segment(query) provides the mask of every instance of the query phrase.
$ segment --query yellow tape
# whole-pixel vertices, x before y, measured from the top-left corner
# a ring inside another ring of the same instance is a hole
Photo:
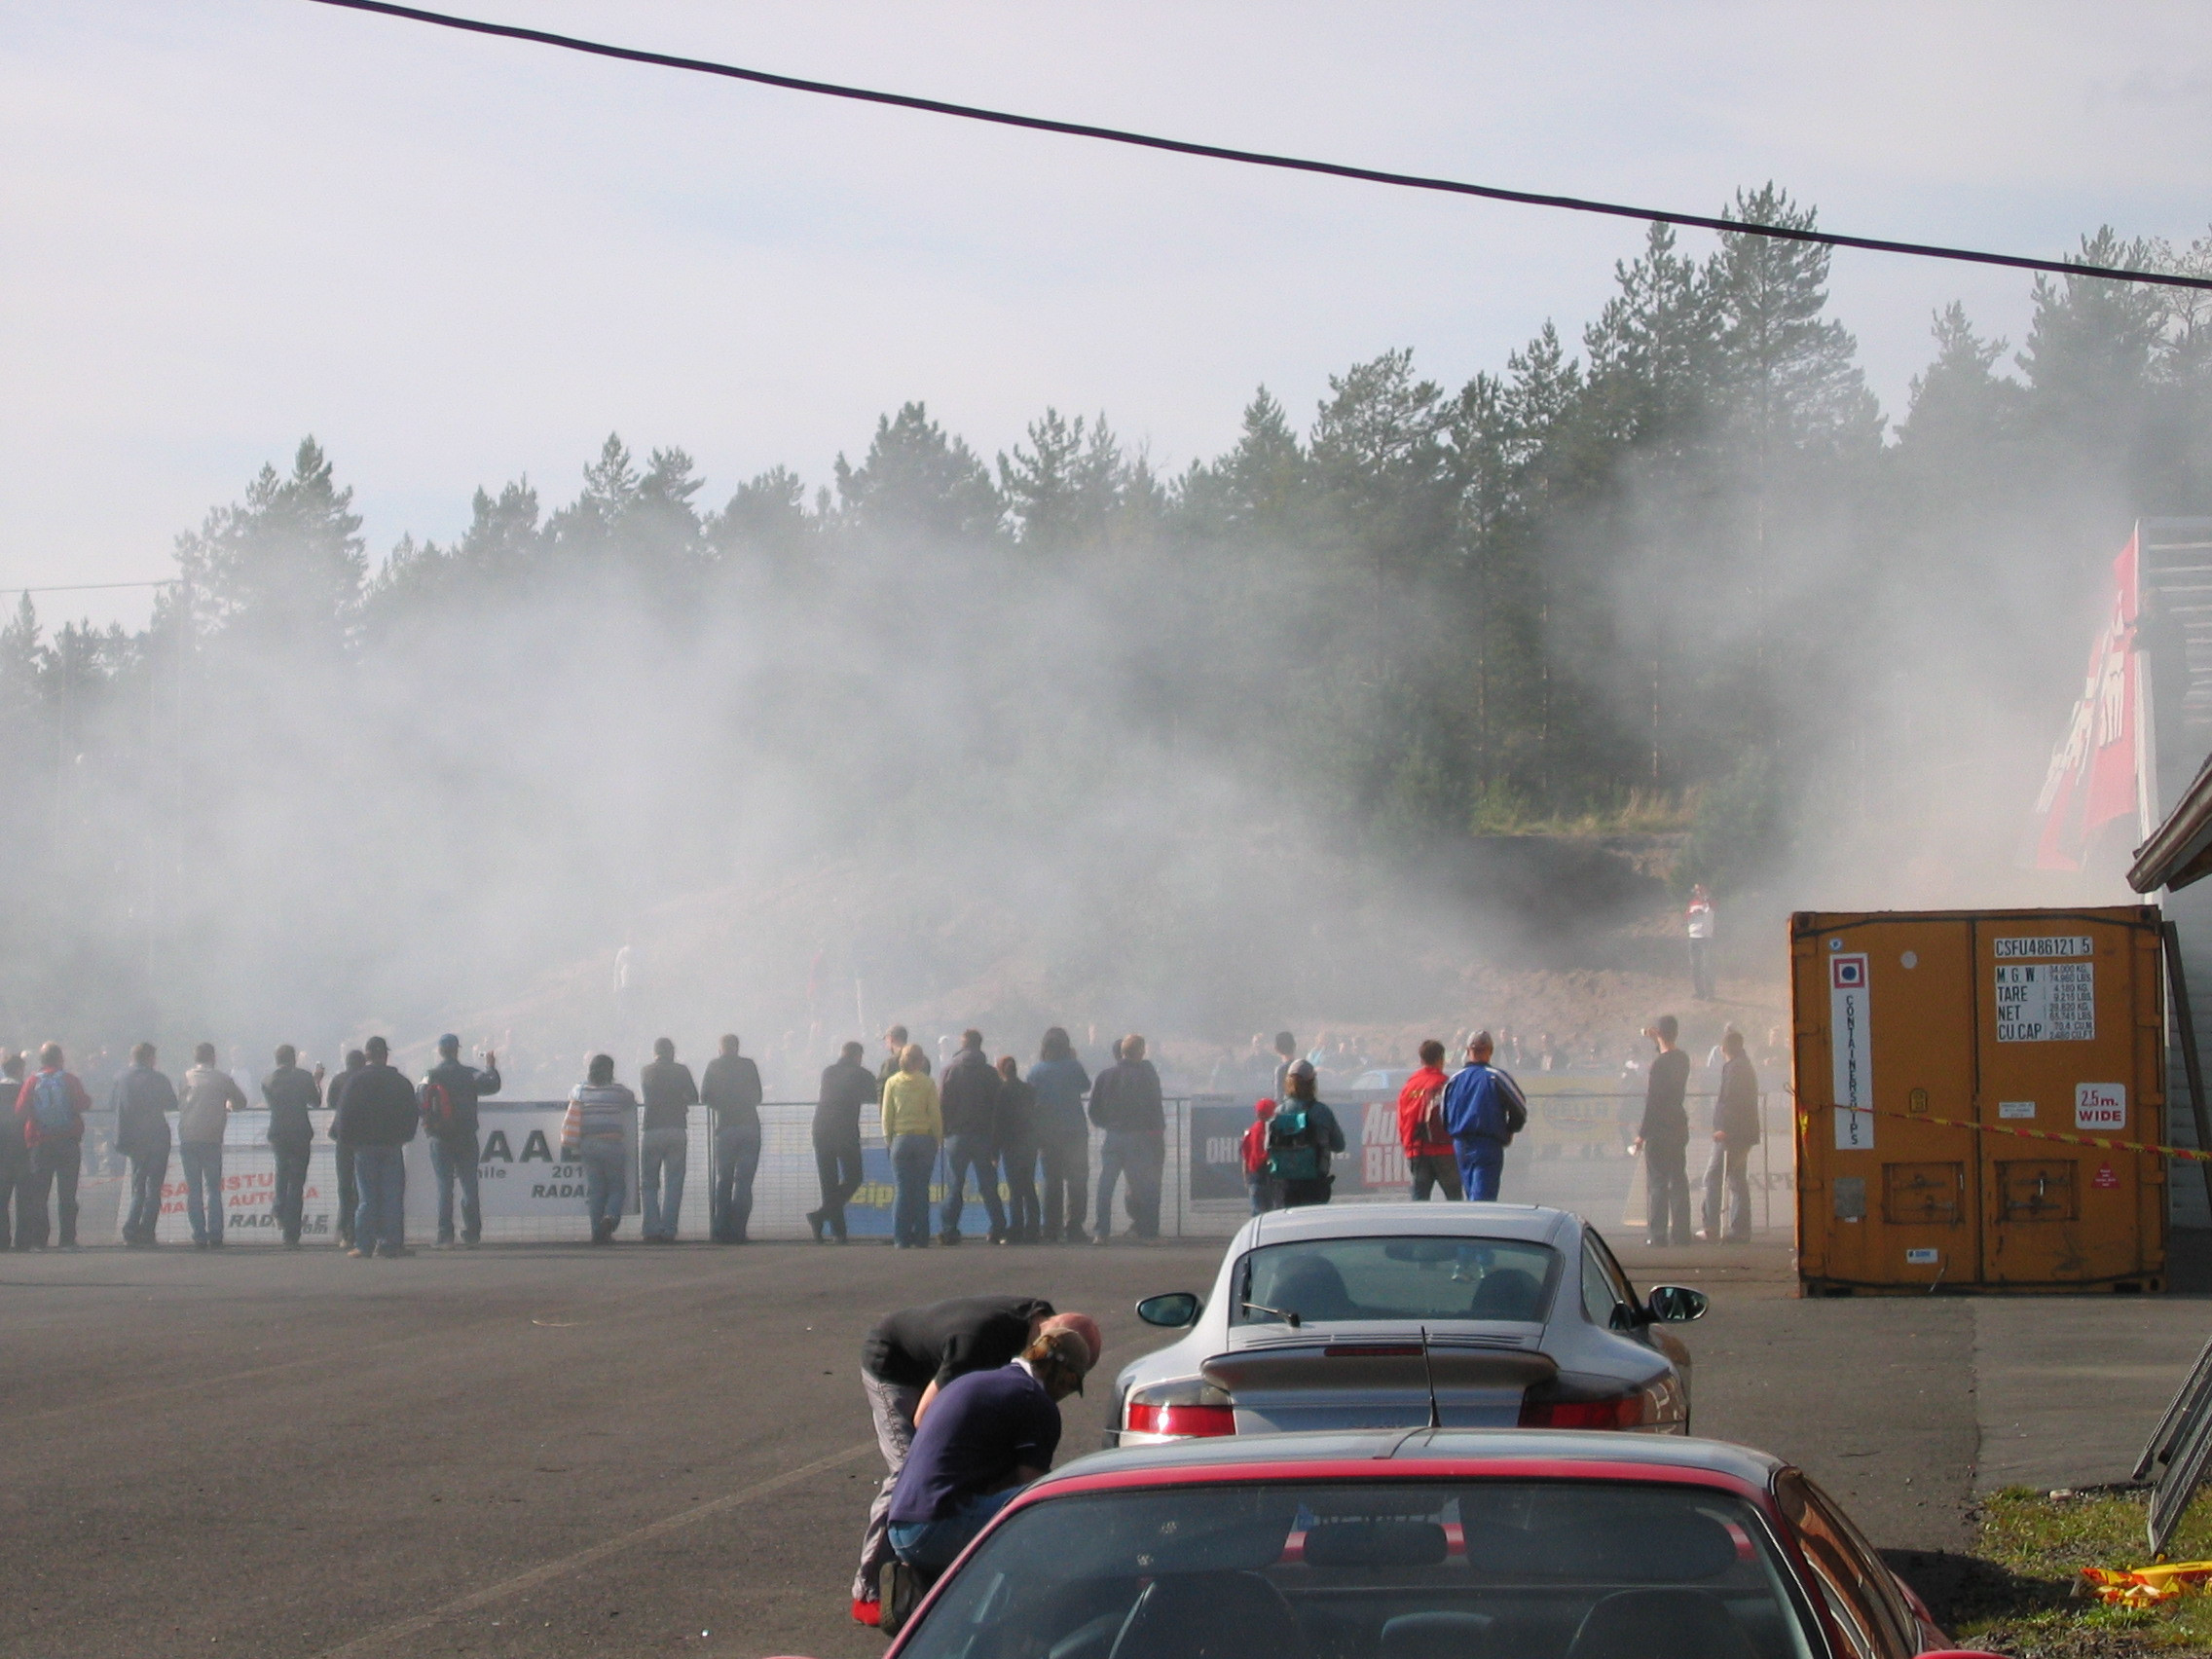
[[[1954,1127],[1979,1132],[2000,1134],[2073,1145],[2148,1154],[2188,1161],[2212,1161],[2212,1152],[2152,1143],[2140,1143],[2071,1133],[1967,1122],[1921,1114],[1910,1114],[1890,1109],[1859,1108],[1872,1115],[1887,1116],[1905,1122]],[[1813,1112],[1800,1111],[1800,1122],[1809,1129],[1813,1122]]]

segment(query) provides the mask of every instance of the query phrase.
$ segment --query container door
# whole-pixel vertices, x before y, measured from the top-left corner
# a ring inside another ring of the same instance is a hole
[[[1980,1193],[1974,1174],[1973,1131],[1940,1122],[1972,1124],[1974,1091],[1972,926],[1960,916],[1897,914],[1834,918],[1797,958],[1797,1008],[1818,1026],[1819,1042],[1800,1040],[1799,1103],[1811,1111],[1800,1126],[1807,1169],[1820,1174],[1799,1196],[1804,1275],[1847,1284],[1899,1285],[1972,1282],[1978,1274]],[[1847,1109],[1853,1095],[1866,1110]]]
[[[2080,912],[1980,918],[1974,923],[1976,990],[1979,1000],[1980,1121],[1991,1130],[2025,1128],[2149,1142],[2161,1116],[2156,1068],[2147,1073],[2143,1062],[2157,1026],[2156,957],[2145,958],[2141,940],[2157,941],[2154,930]],[[1979,1137],[1984,1280],[1991,1285],[2067,1284],[2124,1278],[2144,1272],[2142,1218],[2147,1198],[2142,1155],[1987,1131]]]

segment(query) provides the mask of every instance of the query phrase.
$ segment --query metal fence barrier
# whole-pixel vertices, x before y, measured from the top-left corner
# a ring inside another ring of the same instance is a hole
[[[1641,1109],[1641,1093],[1560,1089],[1530,1094],[1530,1124],[1508,1151],[1501,1193],[1510,1201],[1553,1204],[1585,1214],[1602,1227],[1642,1224],[1641,1163],[1626,1153]],[[581,1167],[559,1160],[559,1128],[566,1101],[480,1103],[479,1189],[487,1242],[582,1242],[588,1238]],[[1198,1094],[1167,1098],[1160,1227],[1166,1237],[1226,1237],[1250,1215],[1239,1142],[1255,1112],[1244,1096]],[[760,1109],[762,1142],[749,1232],[756,1238],[804,1238],[821,1192],[811,1135],[813,1102],[769,1102]],[[1346,1137],[1346,1153],[1336,1161],[1336,1202],[1373,1201],[1407,1197],[1408,1175],[1397,1136],[1394,1097],[1355,1094],[1334,1103]],[[222,1191],[228,1241],[276,1243],[274,1154],[265,1142],[267,1112],[236,1113],[227,1124]],[[112,1115],[89,1119],[81,1238],[120,1237],[129,1196],[112,1149]],[[691,1241],[709,1237],[716,1139],[703,1108],[687,1113],[683,1185],[676,1235]],[[849,1232],[856,1240],[889,1239],[893,1194],[888,1153],[870,1114],[863,1113],[863,1186],[847,1208]],[[1762,1227],[1792,1225],[1792,1141],[1786,1127],[1779,1141],[1762,1092],[1762,1139],[1751,1176]],[[304,1241],[336,1242],[338,1181],[327,1113],[317,1112],[304,1206]],[[407,1146],[407,1224],[410,1242],[428,1243],[436,1234],[439,1196],[424,1138]],[[181,1161],[172,1149],[157,1237],[167,1244],[191,1241]],[[639,1203],[637,1136],[632,1130],[623,1235],[636,1237]],[[1085,1229],[1095,1223],[1101,1133],[1092,1130]],[[964,1235],[982,1235],[988,1215],[971,1188],[962,1222]],[[931,1228],[938,1231],[948,1164],[940,1152],[931,1195]],[[1691,1179],[1699,1183],[1702,1119],[1694,1096]],[[1129,1227],[1125,1185],[1116,1196],[1113,1231]]]

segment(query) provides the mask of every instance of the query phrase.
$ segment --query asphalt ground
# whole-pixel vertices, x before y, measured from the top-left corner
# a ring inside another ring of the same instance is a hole
[[[1209,1285],[1220,1243],[892,1252],[879,1246],[511,1247],[363,1263],[324,1250],[0,1255],[0,1384],[11,1431],[0,1442],[0,1507],[9,1565],[0,1609],[0,1653],[50,1658],[190,1652],[315,1655],[704,1653],[873,1659],[881,1639],[849,1621],[846,1585],[868,1493],[881,1472],[855,1369],[862,1336],[884,1309],[976,1290],[1032,1291],[1097,1315],[1107,1334],[1106,1373],[1163,1337],[1129,1311],[1141,1294]],[[1814,1470],[1886,1546],[1950,1551],[1963,1543],[1975,1456],[1972,1304],[1945,1299],[1798,1302],[1783,1243],[1711,1251],[1623,1254],[1637,1279],[1702,1284],[1715,1301],[1694,1327],[1696,1431],[1768,1448]],[[1096,1447],[1106,1389],[1068,1403],[1062,1459]]]

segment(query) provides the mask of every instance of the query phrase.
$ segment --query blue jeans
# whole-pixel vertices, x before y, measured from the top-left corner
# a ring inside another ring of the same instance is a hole
[[[929,1241],[929,1192],[939,1148],[938,1139],[929,1135],[908,1134],[896,1137],[890,1147],[896,1189],[894,1219],[895,1242],[904,1245],[926,1245]]]
[[[311,1158],[311,1144],[306,1142],[271,1142],[275,1164],[274,1214],[282,1238],[288,1243],[299,1243],[303,1224],[304,1189]]]
[[[596,1235],[603,1232],[609,1237],[618,1227],[623,1212],[626,1153],[621,1139],[604,1135],[580,1142],[579,1158],[585,1167],[587,1209]]]
[[[1263,1170],[1255,1172],[1248,1171],[1246,1177],[1250,1200],[1250,1211],[1254,1215],[1270,1212],[1278,1207],[1276,1182]]]
[[[752,1125],[718,1128],[716,1143],[716,1178],[713,1196],[711,1222],[714,1237],[722,1242],[746,1242],[754,1198],[754,1186],[761,1155],[762,1137],[760,1129]]]
[[[940,1232],[948,1236],[958,1234],[965,1203],[965,1190],[969,1170],[973,1170],[994,1238],[1005,1235],[1006,1220],[999,1194],[996,1147],[986,1133],[963,1133],[945,1136],[944,1146],[948,1166],[946,1190],[940,1209]]]
[[[996,1493],[972,1495],[961,1500],[951,1516],[921,1523],[891,1523],[888,1530],[891,1545],[901,1560],[920,1569],[940,1571],[949,1567],[980,1530],[1022,1489],[1014,1487]]]
[[[1472,1201],[1494,1201],[1498,1196],[1505,1149],[1500,1142],[1485,1137],[1455,1140],[1454,1144],[1462,1188],[1466,1199]]]
[[[153,1243],[160,1217],[162,1193],[169,1161],[169,1148],[165,1145],[158,1150],[135,1155],[130,1160],[130,1205],[124,1230],[127,1242]]]
[[[688,1129],[678,1126],[645,1129],[641,1132],[640,1156],[644,1237],[676,1237],[687,1164]]]
[[[353,1150],[353,1165],[359,1204],[355,1220],[355,1249],[373,1256],[380,1247],[387,1256],[398,1253],[404,1246],[404,1211],[406,1173],[403,1151],[399,1146],[356,1145]]]
[[[1094,1229],[1097,1237],[1110,1235],[1111,1201],[1119,1178],[1127,1177],[1126,1208],[1134,1235],[1142,1239],[1159,1236],[1161,1175],[1164,1160],[1164,1135],[1159,1132],[1109,1130],[1102,1141],[1097,1188]]]
[[[219,1142],[180,1142],[178,1148],[186,1189],[187,1212],[196,1244],[220,1244],[225,1222],[222,1189],[223,1173],[223,1145]]]
[[[451,1244],[455,1239],[455,1185],[458,1178],[461,1199],[461,1238],[471,1245],[480,1239],[482,1231],[479,1187],[480,1143],[476,1131],[449,1139],[431,1136],[428,1149],[432,1170],[439,1186],[438,1242]]]

